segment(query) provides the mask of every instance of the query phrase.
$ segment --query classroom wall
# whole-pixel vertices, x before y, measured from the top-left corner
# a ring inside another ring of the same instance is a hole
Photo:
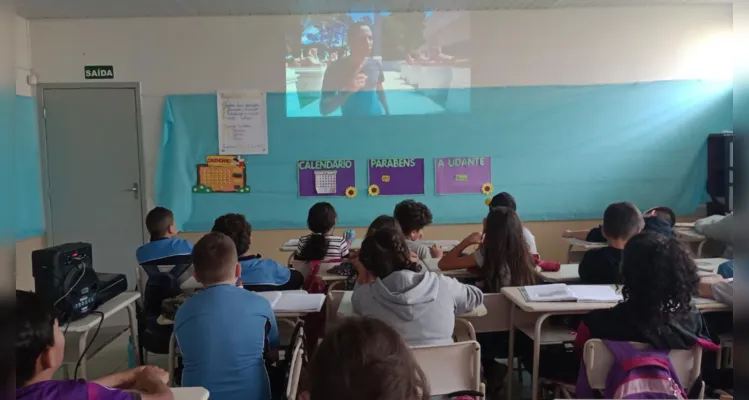
[[[680,6],[676,7],[642,7],[471,12],[471,27],[473,63],[472,83],[474,87],[608,84],[726,77],[729,73],[721,50],[726,37],[731,35],[732,11],[730,6]],[[283,92],[286,87],[282,60],[286,52],[283,45],[284,27],[292,20],[283,16],[237,16],[229,17],[109,19],[71,20],[31,20],[30,27],[34,68],[41,82],[83,82],[83,65],[115,65],[115,81],[142,83],[144,154],[149,208],[155,204],[153,183],[162,128],[162,111],[165,95],[213,92],[229,88],[255,88],[270,92]],[[572,222],[558,221],[527,224],[537,237],[542,255],[550,259],[563,259],[567,248],[558,235],[564,229],[583,229],[597,223],[589,220]],[[269,230],[255,233],[255,250],[282,261],[286,255],[275,252],[281,242],[302,234],[303,230]],[[477,224],[432,227],[428,235],[433,238],[456,239],[480,228]],[[184,234],[191,238],[200,237],[200,232]],[[534,157],[534,149],[528,148],[526,156]]]

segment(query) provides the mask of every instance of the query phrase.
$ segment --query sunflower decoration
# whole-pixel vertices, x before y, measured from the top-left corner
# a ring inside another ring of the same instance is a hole
[[[356,197],[358,193],[357,189],[355,187],[351,186],[345,189],[345,196],[350,199],[352,199]]]
[[[373,184],[368,187],[368,192],[369,196],[373,196],[371,197],[378,196],[380,193],[380,189],[378,185],[374,184]]]
[[[492,198],[491,197],[487,197],[485,200],[485,204],[488,206],[490,206],[492,201]]]
[[[488,195],[493,192],[493,187],[492,183],[488,182],[485,182],[481,187],[481,193]]]

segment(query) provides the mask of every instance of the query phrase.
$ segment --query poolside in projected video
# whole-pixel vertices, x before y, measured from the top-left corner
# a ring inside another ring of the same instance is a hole
[[[470,14],[465,12],[395,13],[382,12],[300,16],[297,24],[286,28],[286,104],[288,117],[359,116],[459,113],[470,111]]]

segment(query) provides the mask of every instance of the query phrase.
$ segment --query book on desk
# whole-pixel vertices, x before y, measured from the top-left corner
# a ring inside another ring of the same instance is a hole
[[[527,286],[522,287],[520,291],[526,301],[531,302],[601,302],[603,303],[610,302],[614,303],[623,300],[622,295],[609,285],[577,285],[571,286],[563,283],[555,284]]]

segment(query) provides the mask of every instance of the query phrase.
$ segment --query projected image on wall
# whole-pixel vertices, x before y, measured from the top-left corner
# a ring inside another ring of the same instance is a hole
[[[406,13],[377,12],[300,16],[297,25],[286,27],[286,67],[287,117],[363,116],[462,113],[470,111],[470,15],[466,12],[440,12]]]

